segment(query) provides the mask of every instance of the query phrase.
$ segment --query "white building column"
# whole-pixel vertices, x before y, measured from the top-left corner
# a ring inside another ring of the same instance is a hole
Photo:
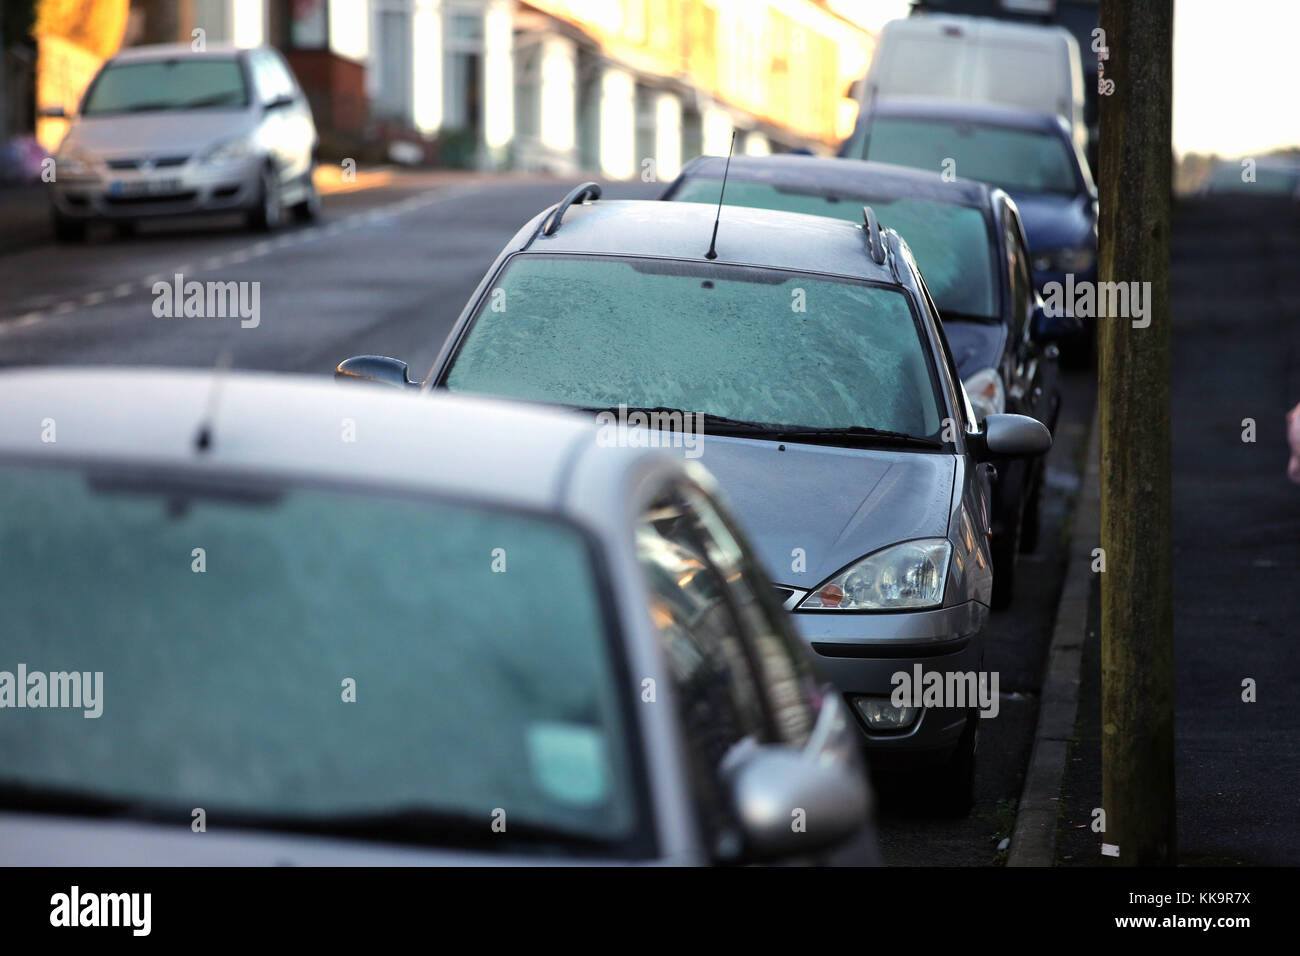
[[[765,156],[771,153],[770,143],[766,135],[758,131],[750,131],[744,135],[743,154],[754,156]]]
[[[230,42],[241,47],[254,47],[265,43],[266,21],[267,14],[265,0],[232,0],[230,18]]]
[[[599,92],[600,101],[599,110],[598,149],[600,172],[613,179],[632,179],[638,174],[636,151],[636,86],[634,74],[610,65],[602,69]]]
[[[577,144],[576,135],[576,44],[567,37],[557,34],[549,34],[542,38],[539,51],[539,139],[544,150],[552,160],[564,165],[574,165]]]
[[[677,176],[681,169],[682,151],[682,108],[680,99],[675,93],[662,91],[655,94],[654,101],[655,133],[655,167],[658,181],[668,182]]]
[[[509,162],[509,149],[514,133],[514,73],[513,0],[489,0],[484,16],[483,109],[483,135],[486,152],[485,162],[489,168],[502,168]]]
[[[443,63],[444,59],[442,13],[439,0],[416,0],[412,18],[412,123],[422,135],[434,135],[443,124]]]
[[[701,110],[702,134],[702,155],[726,156],[730,149],[733,126],[732,117],[725,108],[711,102],[704,105]]]

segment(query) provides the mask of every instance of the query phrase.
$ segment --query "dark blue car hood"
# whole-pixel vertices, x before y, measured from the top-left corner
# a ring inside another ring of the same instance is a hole
[[[999,367],[1007,331],[1006,325],[1001,322],[984,323],[968,321],[955,321],[943,320],[943,327],[960,377],[964,380],[982,368]]]
[[[1082,196],[1069,196],[1046,193],[1011,193],[1019,210],[1031,253],[1058,249],[1063,247],[1088,245],[1093,242],[1092,199]]]

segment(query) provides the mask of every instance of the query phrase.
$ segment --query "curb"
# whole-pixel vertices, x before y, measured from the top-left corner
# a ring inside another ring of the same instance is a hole
[[[1090,595],[1092,551],[1098,544],[1100,529],[1099,452],[1099,417],[1095,410],[1089,428],[1088,449],[1079,496],[1072,521],[1068,563],[1053,630],[1033,747],[1018,808],[1006,866],[1054,866],[1060,793],[1069,744],[1073,736],[1078,700],[1080,663]]]

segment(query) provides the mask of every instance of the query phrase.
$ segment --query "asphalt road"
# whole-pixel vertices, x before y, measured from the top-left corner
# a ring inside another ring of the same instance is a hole
[[[210,366],[228,349],[233,367],[325,375],[343,358],[360,353],[386,354],[408,361],[413,378],[423,378],[464,303],[505,241],[534,213],[562,196],[572,182],[531,176],[488,180],[412,174],[390,186],[329,197],[319,225],[291,227],[265,238],[248,233],[235,222],[218,220],[148,226],[129,239],[96,234],[87,245],[59,246],[41,242],[0,256],[0,365],[51,364]],[[910,865],[985,865],[999,861],[998,842],[1010,832],[1033,737],[1042,672],[1066,555],[1060,530],[1077,485],[1082,442],[1095,398],[1090,375],[1077,373],[1067,379],[1057,444],[1050,455],[1039,553],[1024,557],[1014,607],[994,615],[985,668],[999,672],[1001,713],[981,726],[976,809],[966,820],[945,821],[917,811],[906,782],[882,779],[881,845],[888,863]],[[170,280],[178,272],[187,280],[260,282],[260,315],[257,327],[243,328],[239,318],[156,318],[152,283]],[[607,186],[608,198],[649,198],[660,184],[630,183]]]

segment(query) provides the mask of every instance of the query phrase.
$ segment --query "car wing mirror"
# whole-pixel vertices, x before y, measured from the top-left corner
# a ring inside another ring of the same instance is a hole
[[[994,458],[1022,458],[1040,456],[1050,450],[1053,441],[1051,433],[1043,423],[1029,416],[1013,414],[990,414],[985,417],[982,431],[975,439],[978,457],[982,460]]]
[[[400,360],[388,357],[375,355],[363,355],[347,359],[338,365],[334,374],[335,380],[376,383],[402,388],[419,388],[419,383],[410,381],[408,365]]]
[[[863,834],[871,819],[871,793],[854,736],[855,730],[840,693],[829,691],[815,727],[805,748],[744,742],[729,752],[722,767],[728,795],[743,838],[742,858],[754,862],[802,856],[846,842]]]

